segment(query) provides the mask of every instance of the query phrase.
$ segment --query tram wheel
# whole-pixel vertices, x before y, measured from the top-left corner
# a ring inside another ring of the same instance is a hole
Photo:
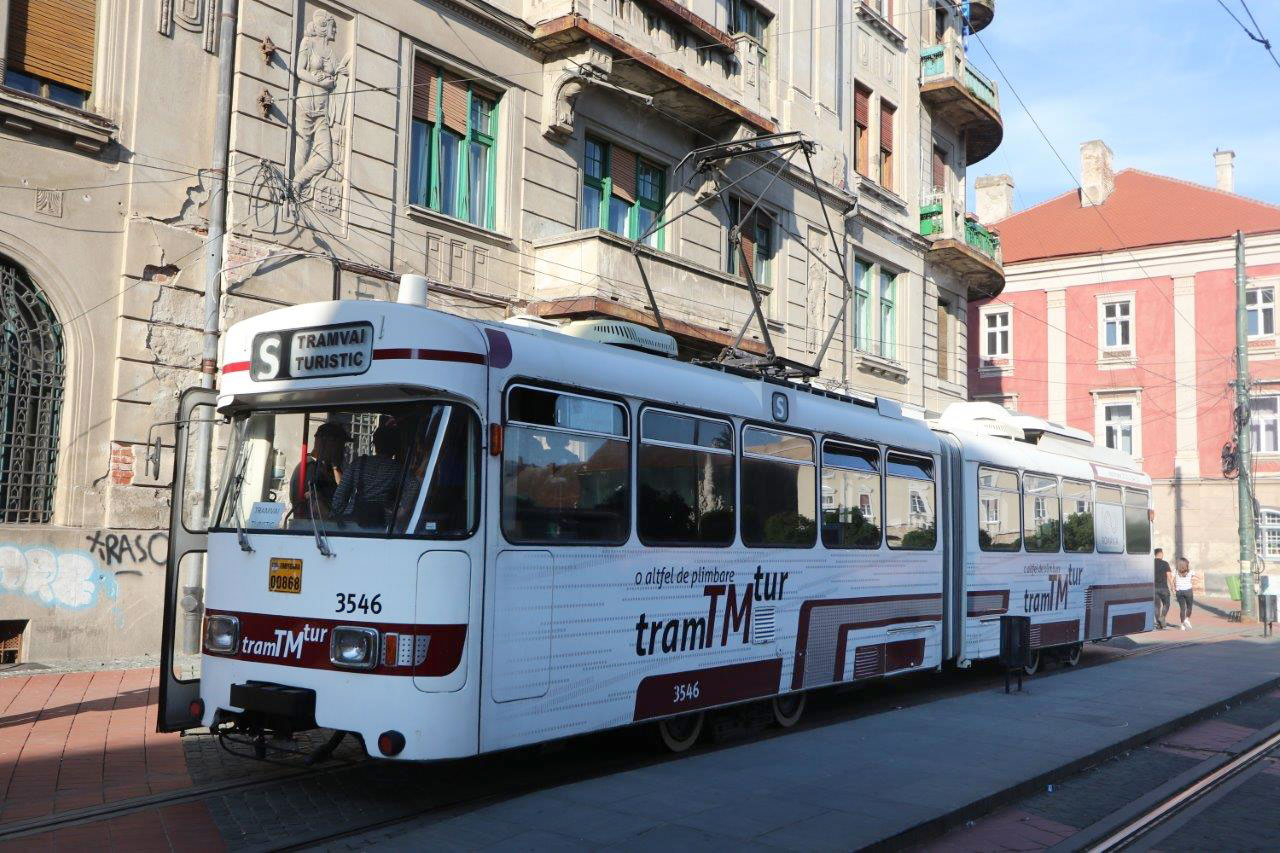
[[[1083,643],[1077,643],[1068,647],[1064,653],[1062,659],[1066,666],[1070,667],[1074,667],[1078,665],[1081,659],[1082,653]]]
[[[1041,651],[1039,649],[1032,651],[1030,661],[1023,669],[1025,675],[1035,675],[1041,667],[1042,657]]]
[[[807,703],[807,692],[794,692],[785,695],[775,696],[771,701],[771,705],[775,723],[782,728],[791,728],[801,719]]]
[[[658,736],[664,746],[673,753],[682,753],[691,748],[698,740],[702,732],[705,716],[702,711],[661,720],[656,724]]]

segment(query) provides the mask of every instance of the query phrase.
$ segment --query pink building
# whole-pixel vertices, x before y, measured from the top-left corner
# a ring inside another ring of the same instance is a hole
[[[1217,587],[1224,575],[1238,571],[1236,482],[1223,476],[1221,452],[1232,436],[1235,324],[1235,230],[1246,233],[1250,372],[1255,382],[1251,416],[1261,557],[1280,570],[1280,340],[1277,336],[1276,291],[1280,284],[1280,208],[1234,194],[1232,152],[1215,152],[1217,188],[1134,170],[1112,171],[1112,152],[1097,140],[1081,145],[1081,187],[1021,212],[1012,211],[1013,180],[1005,174],[976,181],[978,218],[1000,233],[1007,285],[998,297],[969,303],[969,388],[972,397],[1092,432],[1097,442],[1131,453],[1156,482],[1156,546],[1191,559]]]

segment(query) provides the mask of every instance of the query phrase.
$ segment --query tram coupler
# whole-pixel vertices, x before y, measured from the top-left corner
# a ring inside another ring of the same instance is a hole
[[[308,755],[304,762],[305,765],[310,766],[326,760],[331,757],[346,735],[345,731],[335,731],[325,743],[318,747]]]

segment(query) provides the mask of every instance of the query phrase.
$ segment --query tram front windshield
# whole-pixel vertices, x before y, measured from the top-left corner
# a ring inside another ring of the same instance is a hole
[[[214,528],[249,533],[313,533],[318,529],[328,534],[462,538],[475,531],[478,515],[479,421],[466,406],[442,401],[422,401],[410,403],[251,411],[236,416]]]

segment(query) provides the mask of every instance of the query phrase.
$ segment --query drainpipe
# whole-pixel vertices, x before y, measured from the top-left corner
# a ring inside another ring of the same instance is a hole
[[[215,103],[211,178],[213,182],[209,203],[209,224],[204,263],[205,281],[203,301],[204,326],[200,384],[202,388],[215,388],[220,330],[220,306],[228,200],[227,189],[238,0],[223,0],[219,37],[218,87]],[[182,580],[183,628],[183,646],[186,653],[195,654],[200,652],[200,627],[203,608],[202,558],[186,568]],[[209,415],[203,415],[197,423],[192,484],[197,501],[196,514],[197,524],[205,524],[209,510],[210,460],[214,426]]]

